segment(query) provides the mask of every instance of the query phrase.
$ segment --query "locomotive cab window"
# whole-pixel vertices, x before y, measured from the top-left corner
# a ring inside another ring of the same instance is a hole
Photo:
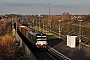
[[[47,38],[45,37],[38,37],[37,40],[47,40]]]

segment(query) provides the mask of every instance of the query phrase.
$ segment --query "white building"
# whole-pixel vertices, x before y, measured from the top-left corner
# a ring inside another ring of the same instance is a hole
[[[67,35],[67,46],[72,47],[70,48],[75,48],[76,46],[76,37],[78,36],[73,36]]]

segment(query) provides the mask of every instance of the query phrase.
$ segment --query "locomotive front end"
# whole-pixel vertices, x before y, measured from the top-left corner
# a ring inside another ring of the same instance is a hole
[[[47,38],[46,34],[37,34],[36,36],[37,40],[36,44],[37,48],[46,48],[47,46]]]

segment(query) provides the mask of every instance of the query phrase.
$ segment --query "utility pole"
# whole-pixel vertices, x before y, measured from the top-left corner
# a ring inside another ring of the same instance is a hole
[[[4,24],[4,35],[5,33],[5,23],[6,19],[3,24]]]
[[[59,21],[59,30],[58,28],[59,32],[58,30],[59,35],[59,39],[60,41],[60,37],[61,33],[60,35],[61,29],[60,30],[61,26],[60,28],[61,24],[61,20],[57,20]]]
[[[39,32],[40,30],[40,13],[39,15]]]
[[[14,19],[12,17],[12,32],[14,36],[15,34],[14,23]]]
[[[33,22],[33,29],[34,27],[34,18],[32,22]]]
[[[50,5],[48,3],[48,18],[47,25],[48,23],[47,27],[49,25],[50,15]],[[48,27],[47,28],[48,30]]]
[[[48,18],[48,22],[50,25],[50,36],[51,34],[51,25],[50,14],[50,5],[48,3],[48,7],[49,11],[48,9],[49,13]],[[50,24],[49,22],[50,20]]]
[[[46,19],[43,19],[43,33],[44,31],[44,20]]]
[[[37,18],[36,20],[36,28],[37,26]]]
[[[79,22],[79,51],[80,49],[81,37],[82,36],[81,33],[81,22],[84,20],[78,20]]]
[[[49,20],[50,22],[50,36],[51,34],[51,20]]]
[[[16,25],[16,42],[17,46],[19,43],[19,41],[17,33],[17,17],[15,17]]]
[[[13,21],[14,19],[12,17],[12,30],[14,27],[13,23],[15,23]]]
[[[48,17],[50,17],[50,5],[48,3],[49,15]]]

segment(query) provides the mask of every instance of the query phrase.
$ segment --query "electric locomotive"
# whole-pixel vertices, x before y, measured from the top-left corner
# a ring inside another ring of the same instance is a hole
[[[31,31],[28,31],[28,39],[35,47],[40,48],[46,48],[47,46],[47,38],[46,34],[41,33],[33,30],[29,30]]]

